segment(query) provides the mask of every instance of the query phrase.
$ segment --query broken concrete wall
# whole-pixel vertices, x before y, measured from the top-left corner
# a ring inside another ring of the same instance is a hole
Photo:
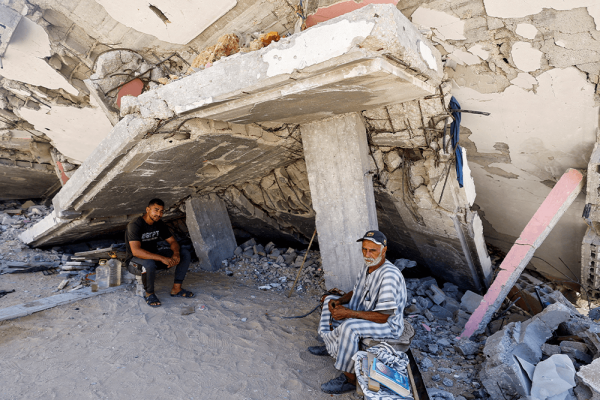
[[[449,128],[443,131],[450,116],[447,110],[450,98],[449,85],[445,85],[438,94],[424,99],[398,104],[363,112],[369,136],[376,180],[376,198],[380,228],[389,235],[392,248],[404,256],[424,263],[438,276],[465,288],[480,291],[486,287],[492,275],[491,264],[483,238],[482,225],[477,214],[470,210],[476,195],[470,172],[467,155],[463,154],[465,188],[460,188],[457,181]]]
[[[595,142],[598,123],[598,110],[600,51],[599,10],[593,1],[574,1],[564,5],[539,2],[510,3],[497,0],[443,1],[400,0],[397,7],[416,24],[429,31],[429,36],[445,59],[445,72],[453,83],[452,93],[464,109],[491,112],[491,117],[463,114],[461,144],[466,148],[477,191],[475,206],[482,220],[487,241],[506,252],[562,173],[569,168],[586,168]],[[531,263],[537,270],[550,277],[579,280],[581,256],[579,248],[587,226],[580,219],[585,200],[580,195],[538,251]]]

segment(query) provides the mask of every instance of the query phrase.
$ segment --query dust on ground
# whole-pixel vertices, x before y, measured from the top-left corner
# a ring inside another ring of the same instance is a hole
[[[0,323],[0,399],[116,399],[120,398],[149,399],[323,399],[332,397],[320,391],[320,385],[339,374],[330,357],[317,357],[307,352],[307,346],[316,345],[317,312],[303,319],[282,319],[278,317],[305,314],[317,304],[317,298],[293,296],[289,300],[284,293],[265,292],[246,285],[238,277],[228,277],[220,273],[190,272],[183,286],[197,294],[193,300],[169,297],[173,277],[170,271],[157,275],[157,294],[163,304],[160,308],[151,308],[130,288],[64,305],[25,317]],[[0,290],[18,290],[0,299],[1,308],[48,296],[60,282],[61,278],[34,273],[23,275],[0,275]],[[191,304],[196,306],[195,314],[181,315],[181,309]],[[355,399],[355,394],[336,396],[340,399]]]

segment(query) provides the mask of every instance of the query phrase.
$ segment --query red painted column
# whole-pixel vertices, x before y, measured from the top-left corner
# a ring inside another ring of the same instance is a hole
[[[548,195],[529,222],[499,267],[500,271],[483,299],[466,324],[460,338],[466,339],[476,333],[483,331],[495,312],[499,309],[502,303],[533,256],[534,252],[543,242],[561,217],[579,194],[584,184],[584,176],[579,170],[569,169],[564,174]]]
[[[319,8],[314,14],[310,15],[306,18],[306,26],[310,27],[320,23],[350,12],[371,4],[391,4],[396,5],[399,0],[363,0],[362,2],[358,3],[353,0],[348,0],[337,3],[327,7]]]

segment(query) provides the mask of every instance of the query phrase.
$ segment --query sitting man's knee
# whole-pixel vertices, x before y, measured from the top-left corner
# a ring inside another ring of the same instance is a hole
[[[348,320],[343,322],[339,329],[340,329],[340,334],[343,335],[354,335],[358,337],[358,331],[354,329],[357,322],[357,321]]]
[[[333,300],[340,298],[340,296],[334,295],[328,295],[324,298],[323,303],[324,307],[327,306],[330,301]]]
[[[129,264],[130,266],[133,265],[135,269],[139,270],[139,274],[156,271],[155,270],[157,269],[157,265],[156,261],[152,260],[139,260],[135,261],[131,260]],[[138,273],[135,274],[138,275]]]
[[[180,248],[180,259],[182,260],[186,260],[190,259],[191,261],[191,253],[189,249],[181,247],[183,248]]]

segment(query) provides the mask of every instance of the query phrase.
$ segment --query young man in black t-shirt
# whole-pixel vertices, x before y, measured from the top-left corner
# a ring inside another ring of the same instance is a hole
[[[156,270],[175,267],[175,275],[174,284],[171,290],[171,297],[194,297],[193,293],[182,288],[182,283],[186,275],[191,259],[190,252],[181,248],[165,223],[161,220],[164,210],[164,202],[159,199],[152,199],[149,203],[145,213],[128,224],[125,235],[125,240],[127,251],[126,263],[130,272],[136,275],[141,276],[146,293],[145,300],[152,307],[159,307],[161,304],[154,292],[154,285]],[[170,250],[158,250],[157,242],[165,239],[170,246]]]

